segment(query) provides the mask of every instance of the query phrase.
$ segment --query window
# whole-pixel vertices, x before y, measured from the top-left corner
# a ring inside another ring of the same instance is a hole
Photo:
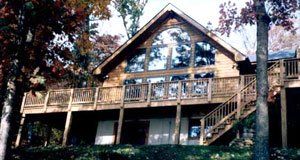
[[[177,45],[173,47],[172,48],[172,55],[171,64],[171,68],[181,68],[188,67],[190,63],[191,48],[189,44],[184,44],[180,45]]]
[[[190,139],[198,139],[200,138],[201,128],[200,119],[190,119],[189,122],[189,131],[188,135]]]
[[[159,45],[172,44],[176,44],[189,43],[191,39],[187,32],[186,32],[181,29],[177,27],[173,28],[170,28],[163,31],[154,38],[154,41],[152,45]]]
[[[149,83],[155,83],[164,82],[165,81],[165,77],[151,77],[153,78],[148,78],[147,81]]]
[[[195,67],[197,67],[207,65],[211,65],[215,64],[215,56],[216,50],[213,46],[208,43],[204,42],[197,42],[195,46]]]
[[[189,77],[189,75],[175,75],[170,77],[170,81],[176,81],[183,80],[187,80]]]
[[[136,78],[138,79],[128,79],[124,80],[124,85],[131,84],[138,84],[142,83],[142,79],[140,78]]]
[[[150,54],[149,63],[148,67],[149,66],[148,70],[152,71],[153,70],[162,70],[172,68],[177,68],[188,67],[190,62],[191,47],[190,43],[191,39],[188,33],[177,27],[173,27],[175,28],[170,28],[163,31],[156,36],[153,41]],[[168,60],[170,60],[171,66],[167,66],[168,64]],[[172,51],[172,58],[169,54],[170,51]]]
[[[154,47],[151,49],[148,70],[162,70],[167,68],[167,59],[169,50],[168,47]]]
[[[125,69],[125,72],[129,72],[127,73],[134,72],[142,72],[144,71],[144,67],[145,57],[146,49],[138,49],[134,55],[134,56],[129,58],[127,61],[127,65]]]
[[[214,77],[214,73],[212,72],[204,73],[206,72],[202,73],[196,74],[194,76],[195,79],[204,78],[213,78]]]

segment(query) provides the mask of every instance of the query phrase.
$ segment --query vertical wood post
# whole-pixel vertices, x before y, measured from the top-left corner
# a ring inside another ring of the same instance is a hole
[[[22,101],[21,108],[20,109],[20,113],[23,113],[26,100],[27,96],[28,93],[24,93],[24,95]]]
[[[94,101],[93,107],[96,111],[97,108],[97,106],[99,91],[99,87],[94,88],[97,90],[95,90]]]
[[[65,146],[67,145],[68,136],[71,128],[72,118],[72,112],[70,111],[67,112],[65,127],[64,129],[63,138],[62,145]]]
[[[200,140],[199,141],[200,145],[204,145],[204,141],[205,129],[205,122],[203,117],[200,121],[201,128],[200,129]]]
[[[243,108],[241,108],[243,104],[242,103],[242,94],[241,90],[243,89],[244,85],[245,81],[244,83],[245,78],[244,76],[240,76],[240,81],[238,89],[237,100],[237,112],[236,119],[239,120],[241,115],[241,109]]]
[[[285,76],[285,71],[284,60],[282,60],[284,59],[280,60],[280,80],[281,86],[284,86],[284,81],[286,74]]]
[[[285,148],[287,147],[287,110],[286,95],[286,91],[284,87],[283,88],[282,86],[280,95],[281,101],[281,126],[282,142],[282,147]]]
[[[17,136],[15,143],[15,147],[18,147],[20,145],[22,133],[25,121],[26,116],[27,115],[23,113],[21,117],[19,128]]]
[[[150,106],[151,104],[151,94],[152,90],[151,92],[152,84],[150,83],[148,83],[148,87],[147,100],[147,105]]]
[[[208,86],[207,91],[208,89],[207,93],[208,91],[208,102],[211,102],[212,96],[212,78],[209,78]]]
[[[182,104],[178,103],[176,108],[176,112],[175,127],[175,132],[174,130],[175,138],[175,144],[180,144],[180,136],[181,120],[181,105]]]
[[[120,144],[121,138],[122,130],[124,119],[124,103],[125,97],[126,87],[125,84],[122,88],[121,102],[120,107],[119,115],[118,124],[116,139],[116,144]]]
[[[67,145],[68,136],[71,128],[72,118],[72,110],[71,112],[73,97],[74,89],[71,89],[70,92],[70,97],[68,105],[68,110],[66,118],[65,126],[64,130],[63,137],[62,145],[65,146]]]
[[[117,131],[116,144],[120,144],[121,139],[122,129],[124,118],[124,107],[121,107],[120,110],[119,115],[118,126]]]
[[[181,120],[181,103],[182,87],[182,82],[180,81],[178,81],[178,87],[177,102],[176,112],[175,125],[175,132],[174,130],[175,138],[175,144],[180,144],[180,136]]]
[[[43,110],[44,114],[47,110],[48,101],[50,93],[50,92],[49,90],[46,94],[44,102]]]

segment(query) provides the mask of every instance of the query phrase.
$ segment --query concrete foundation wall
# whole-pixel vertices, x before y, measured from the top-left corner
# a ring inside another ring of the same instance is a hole
[[[174,144],[174,140],[175,136],[174,134],[175,122],[175,118],[161,118],[157,119],[142,119],[150,122],[149,127],[148,139],[148,143],[149,145],[170,144]],[[118,121],[99,121],[95,140],[95,144],[98,145],[114,144],[115,135],[114,134],[114,123]],[[182,118],[181,122],[180,137],[180,144],[187,145],[197,145],[199,141],[195,140],[188,140],[188,127],[189,125],[188,118]]]

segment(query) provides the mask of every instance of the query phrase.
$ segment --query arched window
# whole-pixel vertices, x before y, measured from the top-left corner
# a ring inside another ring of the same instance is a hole
[[[215,54],[217,50],[210,44],[206,42],[197,42],[195,45],[195,67],[197,67],[207,65],[211,65],[215,64]]]
[[[177,68],[188,67],[190,62],[191,49],[190,44],[191,39],[187,32],[186,32],[179,28],[176,27],[174,28],[167,29],[158,34],[154,39],[151,49],[149,60],[149,66],[148,70],[161,70],[169,68],[167,65],[168,58],[170,57],[171,59],[171,64],[170,68]],[[170,51],[172,51],[171,56],[169,55]]]

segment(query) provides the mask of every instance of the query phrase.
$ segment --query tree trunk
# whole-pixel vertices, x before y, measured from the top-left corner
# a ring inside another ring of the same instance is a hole
[[[16,93],[16,77],[18,69],[18,62],[16,59],[13,64],[9,75],[7,76],[9,77],[7,85],[7,89],[5,94],[6,96],[3,107],[2,112],[1,122],[0,133],[0,160],[4,160],[6,157],[8,141],[10,129],[10,123],[11,115],[13,111],[13,107]]]
[[[257,48],[256,52],[257,62],[257,70],[256,68],[257,76],[256,74],[257,81],[257,97],[256,108],[257,106],[256,115],[256,133],[255,137],[254,156],[253,158],[256,160],[269,160],[269,126],[268,107],[267,103],[268,89],[267,61],[268,55],[268,32],[270,20],[265,10],[264,0],[255,0],[254,3],[256,8],[257,18]]]

